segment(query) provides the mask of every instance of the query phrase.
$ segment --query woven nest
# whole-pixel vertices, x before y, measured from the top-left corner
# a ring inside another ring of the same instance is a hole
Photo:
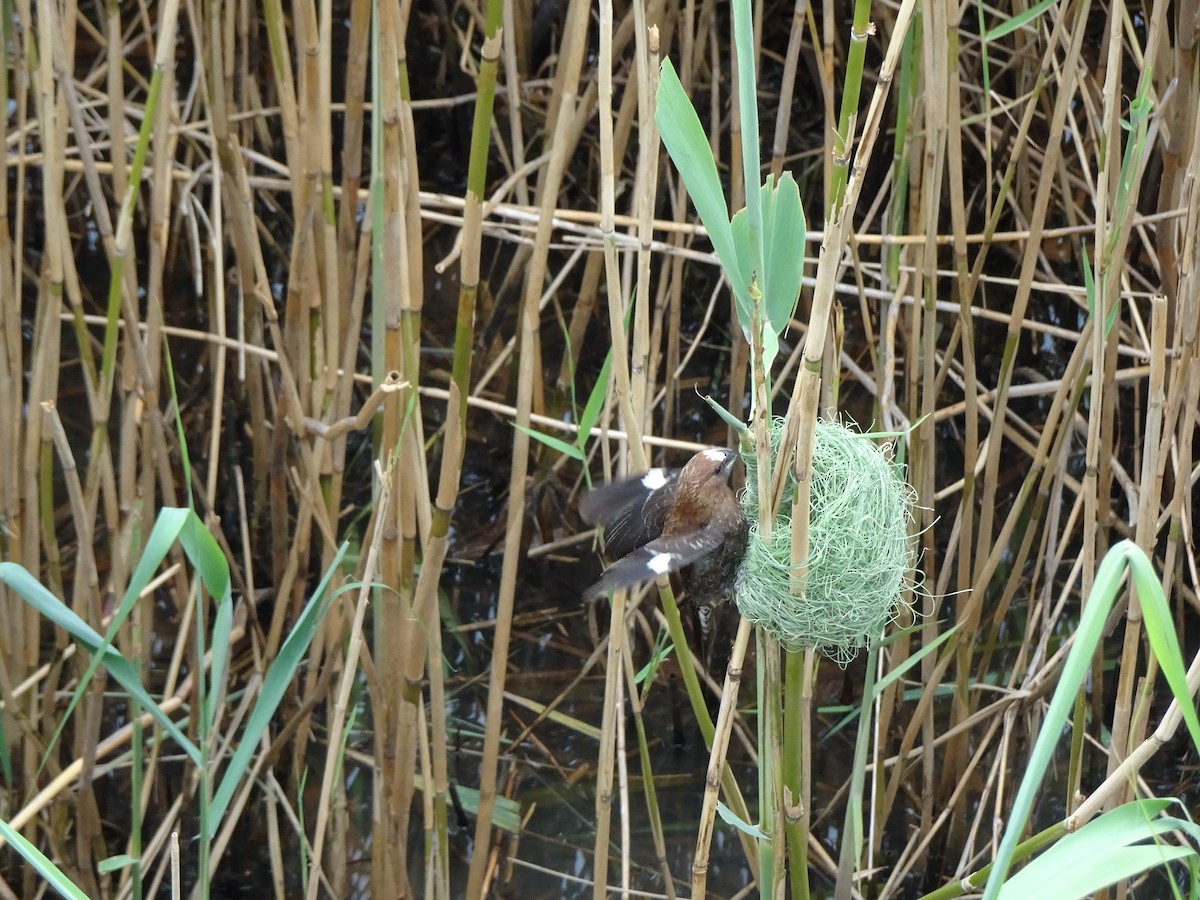
[[[869,641],[879,638],[900,607],[903,589],[916,586],[907,579],[915,560],[909,529],[915,492],[905,481],[903,467],[893,462],[872,439],[837,423],[816,423],[811,490],[809,560],[804,597],[790,595],[792,491],[786,491],[770,540],[764,541],[758,533],[758,500],[756,490],[756,461],[752,452],[744,455],[749,488],[741,499],[752,528],[737,594],[737,604],[742,615],[774,636],[788,649],[816,649],[844,665]],[[785,421],[776,419],[772,429],[772,454],[776,457]]]

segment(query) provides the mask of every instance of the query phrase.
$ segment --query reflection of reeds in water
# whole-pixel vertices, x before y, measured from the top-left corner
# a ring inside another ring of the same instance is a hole
[[[229,762],[304,604],[349,539],[352,551],[332,575],[331,593],[362,579],[378,582],[365,635],[341,592],[281,700],[231,804],[205,837],[219,894],[229,873],[252,867],[290,896],[306,884],[336,896],[479,895],[486,886],[584,893],[562,875],[573,853],[653,891],[689,881],[695,834],[668,782],[636,779],[672,768],[657,716],[670,716],[654,647],[690,680],[663,633],[683,634],[676,607],[641,602],[609,640],[606,609],[590,641],[577,595],[571,493],[586,463],[592,477],[678,458],[662,444],[720,443],[694,387],[743,417],[754,386],[745,344],[679,181],[648,124],[658,58],[669,55],[710,137],[734,209],[744,195],[725,6],[632,6],[612,12],[606,5],[417,7],[389,1],[340,7],[243,3],[189,7],[167,0],[144,7],[14,3],[3,25],[6,178],[0,184],[0,507],[4,559],[24,566],[100,634],[130,584],[159,509],[192,503],[229,564],[235,608],[228,683],[213,686],[211,756]],[[1108,29],[1110,9],[1068,5],[1016,20],[990,9],[956,23],[944,7],[924,7],[903,48],[893,12],[858,2],[851,21],[833,7],[762,7],[757,96],[771,172],[796,176],[815,244],[830,233],[827,192],[857,201],[782,340],[772,411],[832,416],[835,404],[869,430],[912,431],[905,449],[924,584],[914,631],[897,631],[880,656],[880,675],[896,671],[955,624],[954,635],[880,690],[850,797],[870,797],[860,858],[834,863],[838,829],[807,823],[813,891],[858,869],[861,892],[892,896],[965,878],[990,859],[991,820],[1006,817],[1044,690],[1105,548],[1125,536],[1152,552],[1183,630],[1195,615],[1188,522],[1199,377],[1195,360],[1196,68],[1157,6],[1138,27]],[[23,602],[0,604],[9,816],[92,897],[117,892],[101,856],[129,852],[151,891],[168,870],[165,834],[179,829],[194,862],[199,809],[224,769],[202,783],[172,743],[120,731],[136,709],[92,683],[71,710],[60,703],[87,672]],[[140,601],[113,643],[172,717],[195,729],[214,613],[195,600],[192,565],[166,570],[159,592]],[[1094,666],[1087,711],[1080,703],[1063,797],[1088,792],[1159,723],[1159,711],[1135,717],[1140,627],[1133,603],[1123,648]],[[852,759],[857,724],[816,708],[829,663],[787,662],[811,756],[802,807],[778,800],[788,822],[846,813],[845,793],[823,782],[822,759]],[[559,808],[598,828],[557,851],[532,806],[519,843],[496,822],[516,828],[530,771],[543,786],[594,779],[602,802],[574,793]],[[754,866],[733,833],[708,858],[714,894]],[[726,716],[737,753],[760,753],[747,692]],[[1139,774],[1162,794],[1184,792],[1149,752]],[[684,731],[713,737],[701,678]],[[374,504],[374,459],[392,476],[389,505]],[[885,102],[871,106],[886,54],[897,64]],[[581,696],[607,698],[591,722],[568,716]],[[119,755],[127,738],[141,742],[136,765]],[[535,858],[559,870],[557,879],[526,867]],[[753,822],[758,790],[740,783]],[[1110,734],[1112,759],[1088,740]],[[609,350],[609,383],[592,392]]]

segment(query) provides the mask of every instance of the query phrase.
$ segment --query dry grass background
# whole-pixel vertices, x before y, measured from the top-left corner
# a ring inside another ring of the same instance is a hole
[[[249,703],[299,608],[347,538],[365,552],[336,581],[378,580],[360,686],[370,734],[350,731],[376,779],[351,798],[339,778],[299,802],[343,756],[338,681],[354,649],[352,593],[335,605],[267,740],[258,780],[229,815],[243,841],[213,853],[221,884],[254,882],[336,896],[478,896],[494,882],[565,896],[568,883],[496,863],[521,856],[521,843],[454,818],[450,782],[481,786],[481,805],[518,790],[520,765],[554,760],[553,748],[522,733],[513,695],[537,660],[523,654],[505,697],[509,652],[580,633],[530,611],[570,607],[583,578],[553,569],[557,555],[589,556],[568,510],[581,468],[509,424],[552,430],[567,441],[608,346],[633,361],[624,420],[605,404],[593,475],[720,435],[703,426],[693,386],[745,414],[747,357],[706,245],[645,113],[654,67],[642,22],[656,24],[740,203],[740,138],[731,109],[728,7],[711,2],[617,6],[611,43],[597,39],[597,10],[587,3],[245,3],[14,2],[3,8],[5,178],[0,183],[0,509],[4,558],[21,563],[97,628],[122,592],[158,508],[193,503],[228,556],[238,613],[234,693]],[[757,6],[764,170],[796,174],[810,221],[810,257],[850,157],[837,138],[847,71],[865,71],[857,125],[886,49],[907,39],[844,248],[824,358],[824,390],[861,423],[911,431],[908,476],[920,495],[921,618],[883,654],[891,670],[955,622],[955,638],[884,693],[878,706],[861,889],[865,896],[915,896],[985,865],[1079,604],[1108,545],[1129,536],[1153,556],[1186,646],[1196,648],[1195,433],[1200,374],[1196,351],[1200,96],[1195,3],[1063,1],[1046,7],[924,4],[903,37],[891,4]],[[6,819],[38,799],[23,828],[92,898],[140,893],[127,874],[102,874],[99,859],[137,850],[152,892],[164,875],[168,832],[194,833],[192,775],[159,744],[145,745],[145,839],[124,831],[129,746],[104,740],[123,723],[121,701],[92,690],[59,739],[60,698],[80,673],[67,641],[10,594],[0,608]],[[1066,814],[1152,732],[1160,717],[1133,604],[1094,676],[1050,820]],[[188,570],[174,565],[118,640],[173,710],[189,699],[195,595]],[[609,876],[664,891],[654,868],[687,879],[685,850],[663,864],[615,825]],[[1141,774],[1162,794],[1186,791],[1194,776],[1164,752]],[[804,294],[777,382],[784,408],[809,325]],[[837,869],[828,826],[809,840],[814,884]],[[463,641],[490,681],[468,681],[426,661],[455,657]],[[640,668],[657,625],[644,603],[625,649]],[[9,859],[0,891],[31,897],[37,880]],[[484,621],[452,626],[448,605],[465,600],[464,578],[486,590],[464,613]],[[390,504],[369,505],[374,458],[392,478]],[[264,870],[229,871],[248,843],[263,847]],[[627,345],[619,323],[629,297],[642,299]],[[611,119],[597,67],[612,59]],[[241,719],[232,701],[223,734],[235,743]],[[604,654],[575,646],[586,675]],[[622,763],[614,790],[631,800]],[[300,809],[310,848],[297,850]]]

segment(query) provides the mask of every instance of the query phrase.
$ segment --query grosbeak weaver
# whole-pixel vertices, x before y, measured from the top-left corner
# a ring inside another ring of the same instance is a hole
[[[737,454],[725,449],[707,449],[696,454],[681,470],[652,469],[643,476],[603,486],[584,495],[580,505],[581,516],[590,524],[603,524],[605,553],[617,560],[584,595],[587,600],[691,566],[687,581],[690,599],[703,611],[731,597],[747,542],[748,522],[728,481]]]

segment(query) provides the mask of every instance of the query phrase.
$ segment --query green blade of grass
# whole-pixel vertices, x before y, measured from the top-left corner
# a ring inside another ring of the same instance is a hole
[[[1195,703],[1189,692],[1184,661],[1171,613],[1157,576],[1150,561],[1135,545],[1129,544],[1137,552],[1129,554],[1128,561],[1141,606],[1144,630],[1154,656],[1179,706],[1195,747],[1200,750],[1200,721],[1197,716]]]
[[[1041,2],[1017,15],[1010,17],[994,28],[987,31],[984,37],[985,43],[993,42],[1025,26],[1057,4],[1058,0],[1041,0]]]
[[[597,380],[579,417],[578,429],[576,444],[582,447],[586,441],[602,410],[610,379],[612,353],[611,348],[606,354]]]
[[[218,543],[196,514],[189,510],[178,533],[179,540],[190,562],[198,573],[216,607],[209,646],[211,655],[209,682],[214,688],[204,693],[202,714],[205,734],[210,733],[216,714],[215,704],[221,696],[220,687],[224,682],[229,660],[233,608],[229,567]]]
[[[1002,899],[1043,897],[1061,900],[1086,896],[1113,883],[1133,877],[1148,869],[1169,861],[1197,855],[1191,848],[1152,843],[1142,846],[1131,846],[1138,841],[1155,841],[1175,827],[1175,820],[1158,816],[1175,801],[1155,798],[1136,801],[1117,808],[1091,821],[1075,832],[1064,837],[1007,881],[1000,895]]]
[[[583,452],[578,445],[569,443],[559,438],[513,423],[514,427],[536,440],[571,458],[582,461],[584,457]]]
[[[725,803],[718,801],[717,806],[717,812],[723,821],[757,840],[769,840],[768,836],[760,826],[745,821],[731,810]]]
[[[1167,674],[1173,667],[1170,658],[1179,646],[1173,635],[1163,635],[1161,622],[1150,623],[1157,617],[1169,622],[1169,610],[1150,561],[1136,544],[1126,540],[1118,543],[1105,555],[1099,567],[1092,590],[1075,631],[1075,637],[1031,754],[984,892],[984,900],[996,900],[1007,875],[1014,851],[1028,820],[1044,775],[1049,766],[1076,695],[1090,670],[1092,656],[1101,639],[1105,620],[1115,602],[1126,567],[1130,568],[1141,599],[1147,634],[1157,632],[1150,645],[1157,657],[1160,645],[1164,648],[1160,664],[1181,708],[1194,742],[1200,747],[1200,724],[1185,682],[1178,688],[1179,675]]]
[[[40,614],[67,632],[87,651],[93,656],[93,672],[100,664],[104,666],[112,678],[145,708],[195,764],[199,765],[201,760],[199,749],[183,733],[172,719],[160,709],[157,703],[141,684],[139,671],[112,646],[59,599],[44,587],[24,568],[13,562],[0,562],[0,580],[14,590]]]
[[[88,900],[87,895],[70,881],[54,864],[20,833],[9,826],[7,822],[0,820],[0,836],[34,867],[41,876],[57,891],[63,896],[75,900]]]
[[[230,759],[210,806],[210,840],[214,837],[234,792],[246,773],[251,758],[258,748],[260,737],[265,731],[303,661],[308,648],[335,595],[325,598],[331,578],[340,565],[349,544],[343,543],[265,675],[259,697],[248,719],[238,748]],[[358,585],[347,585],[341,591],[353,589]]]
[[[908,657],[879,680],[874,689],[874,697],[878,698],[890,685],[915,665],[925,656],[929,654],[955,634],[960,626],[956,624],[940,635],[934,640],[921,648],[915,653]]]

